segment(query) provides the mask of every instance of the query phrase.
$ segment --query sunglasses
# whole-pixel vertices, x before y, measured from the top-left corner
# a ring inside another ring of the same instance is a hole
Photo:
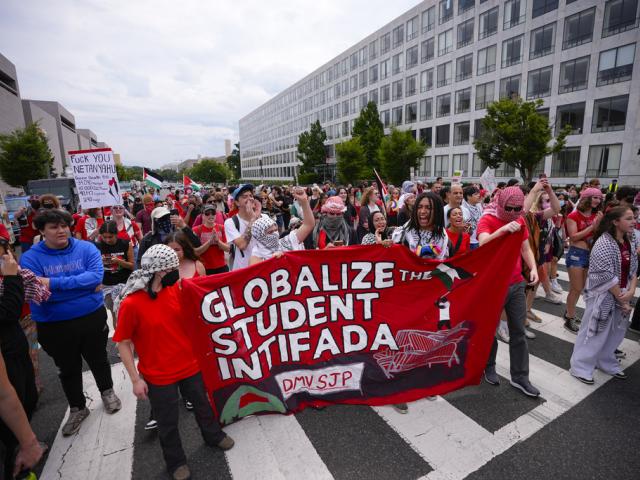
[[[124,207],[122,206],[116,206],[112,207],[112,210],[124,210]]]
[[[43,203],[43,208],[52,209],[54,208],[54,204],[52,203]]]
[[[339,217],[343,215],[342,213],[337,213],[327,212],[326,215],[334,217]]]
[[[522,206],[505,206],[504,209],[507,212],[512,212],[512,211],[516,212],[520,212],[523,208]]]
[[[215,215],[216,212],[214,211],[207,211],[202,214],[205,216],[210,216]]]

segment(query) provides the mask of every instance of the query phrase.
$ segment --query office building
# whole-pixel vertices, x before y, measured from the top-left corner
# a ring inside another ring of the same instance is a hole
[[[412,131],[415,137],[431,145],[415,173],[416,178],[450,177],[454,170],[463,170],[465,179],[478,179],[485,167],[474,152],[473,142],[489,102],[516,94],[526,100],[541,99],[545,102],[539,113],[548,117],[555,132],[566,123],[573,127],[563,152],[543,159],[537,170],[546,172],[555,184],[580,182],[587,178],[618,179],[621,184],[640,185],[640,63],[638,59],[639,21],[639,0],[426,0],[370,35],[242,118],[239,123],[243,179],[294,179],[299,163],[296,158],[298,136],[318,119],[327,133],[327,163],[335,163],[334,145],[349,138],[354,121],[368,101],[376,102],[387,133],[392,125]],[[513,177],[517,172],[503,164],[496,172],[497,177]]]

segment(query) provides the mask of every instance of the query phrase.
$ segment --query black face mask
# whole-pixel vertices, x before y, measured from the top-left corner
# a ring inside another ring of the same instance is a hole
[[[163,287],[168,287],[174,285],[179,279],[179,270],[176,269],[164,275],[162,279],[161,278],[161,283]]]

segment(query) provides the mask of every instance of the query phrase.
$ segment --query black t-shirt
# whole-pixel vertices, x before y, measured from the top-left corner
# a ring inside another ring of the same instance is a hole
[[[119,258],[129,262],[134,260],[128,257],[129,242],[118,238],[114,245],[109,245],[101,241],[98,245],[101,252],[104,268],[103,284],[108,286],[115,285],[126,282],[132,271],[128,269],[123,268],[117,264],[111,262],[111,258]]]

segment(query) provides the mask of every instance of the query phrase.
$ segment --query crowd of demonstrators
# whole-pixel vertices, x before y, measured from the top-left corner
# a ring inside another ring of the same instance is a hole
[[[593,368],[624,379],[615,358],[624,355],[618,349],[628,325],[640,334],[640,314],[630,306],[636,286],[640,225],[637,220],[640,195],[635,188],[614,184],[603,190],[597,178],[578,187],[552,188],[546,177],[522,187],[517,179],[499,183],[494,192],[487,191],[477,184],[447,186],[440,177],[430,184],[406,180],[399,188],[389,184],[385,195],[375,184],[343,185],[324,184],[302,188],[244,184],[195,193],[171,189],[164,197],[158,189],[124,194],[122,203],[105,208],[89,209],[70,217],[53,194],[30,198],[30,205],[16,215],[20,226],[21,270],[0,279],[0,302],[16,302],[15,288],[19,282],[26,293],[19,314],[0,322],[2,352],[7,373],[27,418],[33,410],[38,393],[38,345],[55,360],[71,413],[61,432],[66,436],[77,432],[88,413],[82,391],[82,359],[88,361],[108,413],[119,411],[121,402],[114,393],[107,355],[107,308],[111,313],[119,349],[138,398],[150,398],[153,413],[147,428],[157,428],[168,469],[175,478],[189,478],[177,428],[178,388],[195,412],[206,443],[229,449],[233,444],[212,419],[199,372],[180,322],[180,288],[176,280],[236,271],[293,250],[326,249],[359,245],[403,245],[419,257],[442,260],[469,252],[501,236],[524,231],[521,255],[511,270],[497,273],[509,277],[509,287],[496,336],[509,344],[511,385],[530,397],[540,395],[529,378],[527,341],[536,337],[527,322],[541,321],[531,309],[539,283],[544,291],[543,300],[562,304],[562,287],[558,281],[558,262],[565,255],[569,279],[564,328],[578,334],[570,372],[584,382],[593,383]],[[483,376],[493,386],[501,382],[494,368],[497,347],[495,340]],[[581,323],[575,307],[581,294],[588,306]],[[0,231],[0,254],[11,255],[7,236]],[[154,340],[165,334],[179,340],[173,347]],[[409,411],[406,403],[394,406],[401,412]],[[140,359],[137,368],[133,360],[133,347]],[[22,447],[20,436],[16,434],[13,443]]]

